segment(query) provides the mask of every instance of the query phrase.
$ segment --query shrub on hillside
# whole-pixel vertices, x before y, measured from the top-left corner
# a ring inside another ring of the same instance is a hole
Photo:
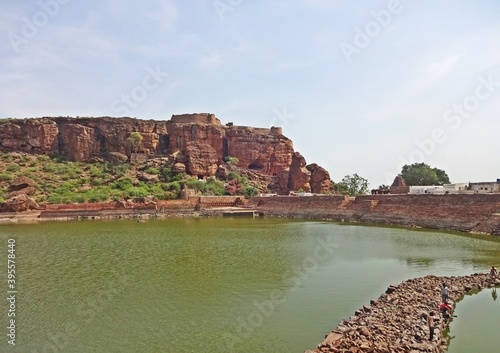
[[[258,189],[254,187],[250,186],[245,186],[243,189],[243,194],[247,197],[253,197],[257,195],[258,193]]]
[[[144,171],[148,174],[154,175],[158,175],[159,174],[159,170],[158,169],[153,167],[150,167],[148,168]]]
[[[17,164],[9,164],[6,169],[6,171],[11,172],[16,172],[20,170],[20,166]]]
[[[5,173],[1,173],[0,176],[0,181],[7,182],[11,182],[13,179],[12,175]]]

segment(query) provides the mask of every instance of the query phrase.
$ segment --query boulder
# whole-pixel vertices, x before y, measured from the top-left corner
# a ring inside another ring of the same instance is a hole
[[[228,166],[224,165],[219,165],[218,167],[215,175],[217,179],[222,180],[226,180],[229,174],[230,170],[230,169]]]
[[[9,191],[19,191],[30,187],[34,187],[35,184],[33,180],[25,176],[21,176],[14,178],[9,187]]]
[[[108,160],[113,163],[126,163],[128,160],[128,156],[122,153],[118,152],[111,152],[109,153],[108,154]]]
[[[321,194],[331,190],[332,188],[332,184],[329,173],[327,170],[320,166],[315,163],[306,166],[306,169],[311,172],[310,182],[311,192]]]
[[[186,167],[184,163],[177,162],[172,166],[171,171],[174,173],[185,173],[186,171]]]
[[[143,172],[139,172],[137,176],[140,181],[151,183],[155,183],[159,182],[159,177],[158,175],[154,175]]]
[[[25,211],[39,208],[39,205],[32,199],[25,194],[22,194],[11,197],[0,204],[0,212],[21,212]]]

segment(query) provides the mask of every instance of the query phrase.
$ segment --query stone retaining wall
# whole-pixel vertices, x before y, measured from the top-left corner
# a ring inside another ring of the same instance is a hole
[[[343,196],[281,197],[253,197],[249,203],[268,216],[280,216],[330,219],[354,222],[392,224],[397,225],[480,233],[500,235],[500,194],[479,194],[465,195],[451,194],[449,195],[378,195],[360,196],[350,199]]]
[[[387,353],[415,353],[424,352],[441,353],[447,350],[448,339],[443,336],[444,330],[449,326],[449,320],[442,318],[439,309],[441,298],[440,289],[443,282],[447,284],[449,291],[449,300],[453,309],[456,302],[462,298],[466,293],[495,285],[490,280],[489,274],[474,274],[469,276],[455,277],[443,277],[429,276],[408,280],[398,285],[392,285],[376,300],[372,301],[355,312],[349,319],[341,321],[336,328],[327,335],[324,341],[319,344],[316,349],[305,351],[309,353],[333,352],[338,353]],[[434,339],[429,341],[429,329],[427,323],[427,314],[434,311]],[[496,286],[500,283],[496,280]]]

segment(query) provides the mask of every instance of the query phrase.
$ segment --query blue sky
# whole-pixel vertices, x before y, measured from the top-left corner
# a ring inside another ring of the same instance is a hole
[[[392,0],[388,1],[332,0],[183,0],[127,2],[114,0],[90,1],[62,0],[0,1],[0,117],[79,116],[131,116],[144,119],[169,119],[172,114],[203,112],[213,113],[223,122],[259,127],[282,126],[285,135],[293,140],[295,149],[304,155],[308,163],[316,162],[328,169],[334,182],[349,174],[357,173],[368,179],[371,187],[390,183],[405,163],[423,162],[447,171],[452,182],[485,181],[500,179],[499,137],[500,120],[500,2],[494,0],[468,1]]]

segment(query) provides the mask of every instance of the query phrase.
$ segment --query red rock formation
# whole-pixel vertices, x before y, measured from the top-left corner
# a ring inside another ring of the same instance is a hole
[[[21,212],[38,208],[39,206],[35,201],[26,195],[27,194],[22,193],[22,194],[17,195],[10,198],[1,203],[0,204],[0,212]]]
[[[288,189],[295,191],[301,189],[305,192],[310,192],[311,190],[309,181],[310,179],[311,173],[306,167],[306,162],[304,157],[299,153],[295,152],[292,157],[292,161],[290,167],[289,177],[288,182]]]
[[[19,176],[21,177],[16,177],[11,183],[9,187],[9,197],[12,197],[17,196],[22,194],[29,195],[33,195],[36,191],[35,184],[33,180],[29,178],[24,176]]]
[[[36,151],[40,151],[46,153],[52,153],[57,152],[58,134],[59,132],[57,124],[52,120],[44,118],[40,119],[11,120],[1,125],[0,134],[0,146],[10,150],[31,152]]]
[[[98,155],[100,150],[99,142],[97,139],[97,134],[95,129],[78,124],[66,124],[62,126],[61,133],[63,151],[66,156],[73,160],[80,161],[88,160],[90,156]]]
[[[255,170],[268,175],[274,175],[290,167],[294,151],[292,141],[284,136],[274,129],[263,129],[240,126],[229,126],[226,131],[227,151],[227,155],[236,156],[239,160],[238,166],[244,168]]]
[[[186,165],[186,169],[189,174],[193,175],[204,176],[208,175],[210,176],[215,175],[218,167],[218,156],[216,150],[208,144],[193,142],[189,142],[186,147],[185,151],[185,155],[187,159]]]
[[[306,166],[306,169],[311,172],[310,184],[312,193],[324,193],[332,189],[332,183],[328,171],[315,163]]]
[[[21,151],[33,153],[59,154],[76,161],[91,161],[101,158],[105,160],[123,160],[123,156],[131,157],[132,147],[127,141],[132,132],[139,132],[142,137],[141,145],[133,147],[145,158],[149,155],[176,156],[170,166],[176,165],[175,170],[182,170],[183,163],[187,172],[194,175],[211,176],[216,174],[218,165],[223,165],[227,156],[238,157],[238,167],[250,169],[263,175],[275,176],[280,193],[301,189],[305,191],[311,190],[310,183],[311,172],[306,169],[305,158],[295,154],[292,141],[283,135],[280,127],[273,127],[269,129],[240,126],[235,126],[231,123],[225,126],[212,114],[195,114],[173,115],[171,120],[166,121],[103,117],[99,118],[72,118],[68,117],[25,119],[12,119],[0,124],[0,151]],[[315,167],[312,181],[315,191],[323,192],[328,187],[326,170]]]

